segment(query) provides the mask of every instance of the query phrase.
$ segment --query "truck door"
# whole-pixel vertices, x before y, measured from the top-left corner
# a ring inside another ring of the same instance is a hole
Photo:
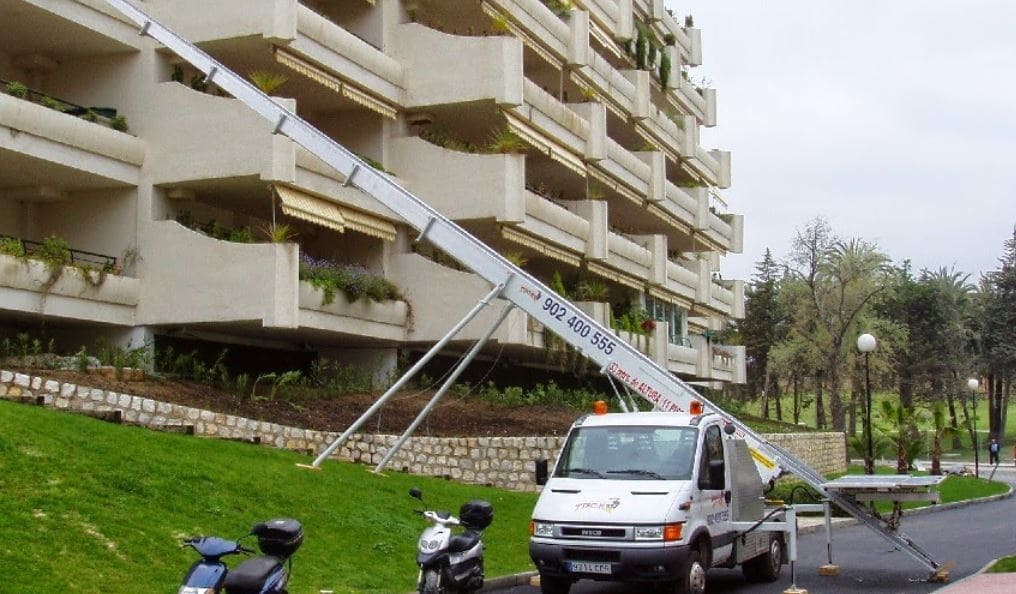
[[[730,509],[731,493],[727,484],[723,438],[719,425],[713,424],[705,429],[698,472],[698,487],[701,493],[701,513],[705,515],[705,519],[712,541],[712,564],[716,565],[728,559],[733,551],[734,533],[731,528],[731,518]]]

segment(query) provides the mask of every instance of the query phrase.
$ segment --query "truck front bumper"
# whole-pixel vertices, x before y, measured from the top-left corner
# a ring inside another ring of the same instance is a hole
[[[676,579],[684,569],[689,556],[689,548],[685,546],[634,548],[595,548],[576,542],[565,544],[555,544],[530,541],[530,555],[540,574],[569,578],[617,581],[639,581],[656,582]],[[594,573],[580,570],[591,565],[596,566],[598,571]],[[609,572],[602,572],[609,567]]]

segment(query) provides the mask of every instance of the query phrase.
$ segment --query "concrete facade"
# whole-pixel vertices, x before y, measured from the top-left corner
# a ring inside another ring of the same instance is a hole
[[[410,190],[503,253],[519,253],[537,277],[601,282],[608,290],[597,311],[612,303],[659,304],[661,326],[653,336],[622,336],[682,378],[714,386],[744,381],[744,348],[714,344],[711,333],[743,314],[743,282],[719,278],[720,258],[742,248],[743,217],[729,211],[718,190],[730,185],[730,154],[701,147],[699,129],[716,124],[715,91],[691,85],[686,73],[701,62],[701,32],[679,25],[658,0],[573,0],[571,9],[557,12],[539,0],[216,0],[147,0],[144,9],[243,76],[265,71],[288,78],[272,95],[332,138],[379,165]],[[124,341],[175,336],[304,352],[316,357],[362,349],[388,370],[398,349],[422,349],[437,340],[488,289],[483,281],[419,245],[399,215],[343,184],[344,178],[288,139],[272,134],[272,126],[151,40],[100,0],[10,0],[0,10],[0,234],[34,242],[56,234],[74,249],[117,260],[98,285],[71,271],[51,286],[41,263],[0,256],[0,336],[33,329],[45,320],[69,351],[98,334]],[[402,298],[382,303],[338,300],[330,304],[298,275],[302,257],[361,267],[399,286]],[[544,364],[543,329],[517,310],[488,345],[492,353],[508,348],[517,366]],[[258,230],[283,222],[297,234],[288,243],[238,243],[211,238],[178,222],[184,219],[221,228]],[[325,224],[286,203],[287,194],[343,214]],[[489,149],[493,136],[509,134],[525,147],[506,155]],[[461,352],[486,326],[482,315],[449,348]],[[28,96],[8,93],[8,81],[25,84]],[[645,65],[634,51],[647,41]]]

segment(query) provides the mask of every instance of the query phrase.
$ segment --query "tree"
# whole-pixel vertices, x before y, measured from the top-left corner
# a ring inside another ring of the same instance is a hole
[[[803,295],[797,301],[793,310],[794,327],[800,335],[810,341],[821,354],[825,363],[817,382],[828,385],[833,429],[840,431],[845,429],[844,407],[841,397],[841,375],[844,364],[845,347],[853,344],[851,331],[858,316],[869,304],[873,298],[884,290],[888,259],[875,245],[861,239],[840,240],[834,236],[827,222],[819,216],[797,234],[791,251],[789,272],[804,285]],[[817,412],[825,413],[819,390],[816,396]]]
[[[1005,242],[1005,250],[998,269],[987,273],[982,281],[983,309],[982,345],[983,349],[986,385],[989,401],[989,430],[993,436],[999,437],[1004,427],[1003,412],[1007,407],[1011,390],[1012,377],[1016,369],[1016,227],[1013,236]]]
[[[747,380],[749,395],[762,395],[762,416],[769,418],[769,396],[773,392],[771,379],[772,371],[769,361],[770,352],[778,341],[783,315],[779,297],[780,270],[767,247],[762,260],[756,264],[756,273],[746,290],[745,317],[738,325],[743,343],[746,347],[747,367]]]

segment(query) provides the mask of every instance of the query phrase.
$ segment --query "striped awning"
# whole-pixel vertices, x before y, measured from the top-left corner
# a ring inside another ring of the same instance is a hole
[[[646,282],[633,276],[594,262],[588,262],[587,266],[590,272],[607,279],[629,287],[638,291],[644,290]]]
[[[397,108],[389,102],[378,98],[353,84],[338,77],[284,49],[276,47],[274,53],[276,60],[280,63],[308,78],[340,94],[354,102],[391,119],[395,119],[397,115]]]
[[[378,217],[290,187],[276,184],[273,188],[279,197],[284,214],[343,233],[347,229],[388,241],[394,241],[397,234],[394,224]]]
[[[630,201],[641,206],[643,205],[644,201],[643,197],[626,185],[618,181],[612,176],[595,165],[589,168],[590,175],[604,186],[613,190]]]
[[[539,152],[560,163],[583,177],[587,176],[587,167],[582,159],[532,126],[522,117],[510,111],[504,111],[510,130],[532,146]]]
[[[576,267],[580,266],[581,262],[581,257],[562,248],[553,245],[546,241],[514,228],[505,226],[501,228],[502,237],[509,241],[522,245],[546,256]]]

